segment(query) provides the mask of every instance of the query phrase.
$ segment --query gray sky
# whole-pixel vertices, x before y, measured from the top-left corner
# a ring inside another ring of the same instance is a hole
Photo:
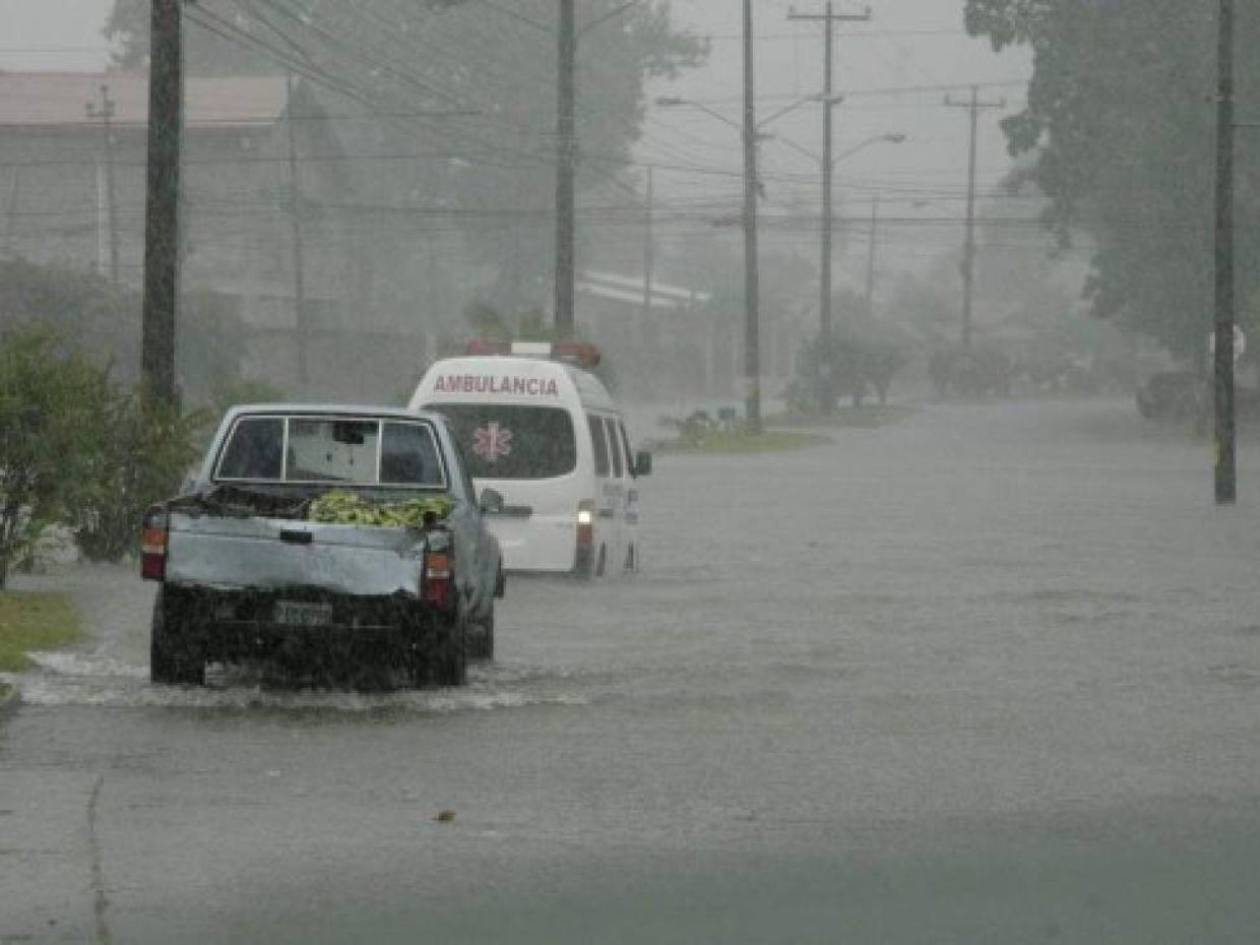
[[[6,25],[0,37],[0,67],[7,71],[83,71],[101,68],[107,57],[101,30],[110,7],[110,0],[0,0],[0,21]]]
[[[982,187],[999,181],[1009,165],[997,119],[1021,106],[1031,65],[1026,50],[994,54],[987,44],[964,35],[961,0],[872,0],[872,21],[837,26],[835,89],[852,94],[836,113],[835,153],[885,132],[907,134],[905,145],[874,144],[842,163],[837,170],[837,194],[866,206],[876,190],[885,201],[903,200],[898,213],[932,213],[925,201],[940,199],[942,208],[958,201],[966,182],[968,135],[966,110],[944,108],[945,86],[958,86],[951,94],[965,98],[967,85],[980,82],[984,99],[1007,99],[1007,109],[982,114],[979,176]],[[755,19],[759,119],[799,98],[821,91],[823,79],[823,25],[787,20],[790,10],[813,13],[824,9],[823,0],[758,0]],[[673,0],[676,20],[714,39],[708,66],[655,89],[654,94],[699,100],[737,121],[741,118],[741,0]],[[687,155],[695,162],[739,170],[739,132],[697,111],[656,107],[650,113],[640,151],[643,160],[679,165]],[[808,178],[812,183],[767,180],[767,189],[777,198],[817,199],[817,162],[780,141],[769,141],[761,148],[764,174]],[[816,154],[822,150],[821,106],[809,105],[768,125],[768,130]],[[736,193],[739,183],[664,171],[665,191]],[[836,3],[836,12],[860,12],[860,5]],[[868,94],[889,89],[915,89],[897,93]]]

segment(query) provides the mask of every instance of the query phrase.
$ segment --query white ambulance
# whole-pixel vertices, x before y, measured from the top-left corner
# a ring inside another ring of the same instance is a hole
[[[637,568],[640,556],[638,541],[639,493],[637,479],[651,473],[651,454],[633,452],[621,413],[604,385],[591,372],[600,359],[595,347],[581,342],[507,343],[470,341],[467,356],[438,360],[425,374],[409,402],[409,410],[431,410],[444,414],[478,489],[490,487],[503,496],[502,506],[487,509],[490,528],[500,543],[506,571],[569,573],[582,577],[603,576]]]

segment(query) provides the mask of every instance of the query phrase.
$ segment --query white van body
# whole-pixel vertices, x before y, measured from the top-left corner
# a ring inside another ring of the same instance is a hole
[[[505,570],[519,572],[549,572],[596,576],[634,569],[639,561],[637,468],[621,413],[604,385],[589,371],[544,357],[489,355],[440,359],[426,372],[409,402],[410,410],[432,410],[445,415],[478,489],[492,487],[504,497],[504,509],[489,516],[489,527],[500,543]]]

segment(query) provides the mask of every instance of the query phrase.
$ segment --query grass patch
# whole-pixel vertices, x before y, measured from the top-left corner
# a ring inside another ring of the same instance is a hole
[[[785,430],[767,430],[757,435],[736,431],[718,431],[705,432],[699,438],[677,439],[658,441],[652,446],[655,451],[668,454],[741,454],[778,452],[802,449],[829,442],[828,438],[816,434]]]
[[[766,423],[773,426],[815,429],[874,429],[904,421],[918,412],[918,408],[900,405],[885,405],[871,404],[858,407],[840,406],[830,416],[789,414],[777,414],[766,418]]]
[[[2,591],[0,595],[0,671],[20,672],[32,665],[27,652],[53,649],[69,645],[81,639],[82,631],[78,614],[66,594]]]

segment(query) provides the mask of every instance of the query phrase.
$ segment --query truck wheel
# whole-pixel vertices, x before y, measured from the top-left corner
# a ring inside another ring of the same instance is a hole
[[[468,647],[467,620],[462,614],[438,617],[423,614],[417,618],[411,654],[411,674],[414,687],[421,688],[431,685],[444,686],[459,686],[465,684]]]
[[[436,644],[435,680],[438,685],[452,687],[465,685],[467,680],[467,631],[468,623],[465,615],[462,614],[446,623],[439,634]]]
[[[151,626],[151,654],[150,677],[154,684],[189,685],[205,685],[205,659],[189,636],[190,625],[187,600],[163,586],[159,588],[154,604]]]
[[[493,660],[494,656],[495,624],[495,610],[492,602],[488,616],[475,622],[468,638],[466,650],[469,659]]]

